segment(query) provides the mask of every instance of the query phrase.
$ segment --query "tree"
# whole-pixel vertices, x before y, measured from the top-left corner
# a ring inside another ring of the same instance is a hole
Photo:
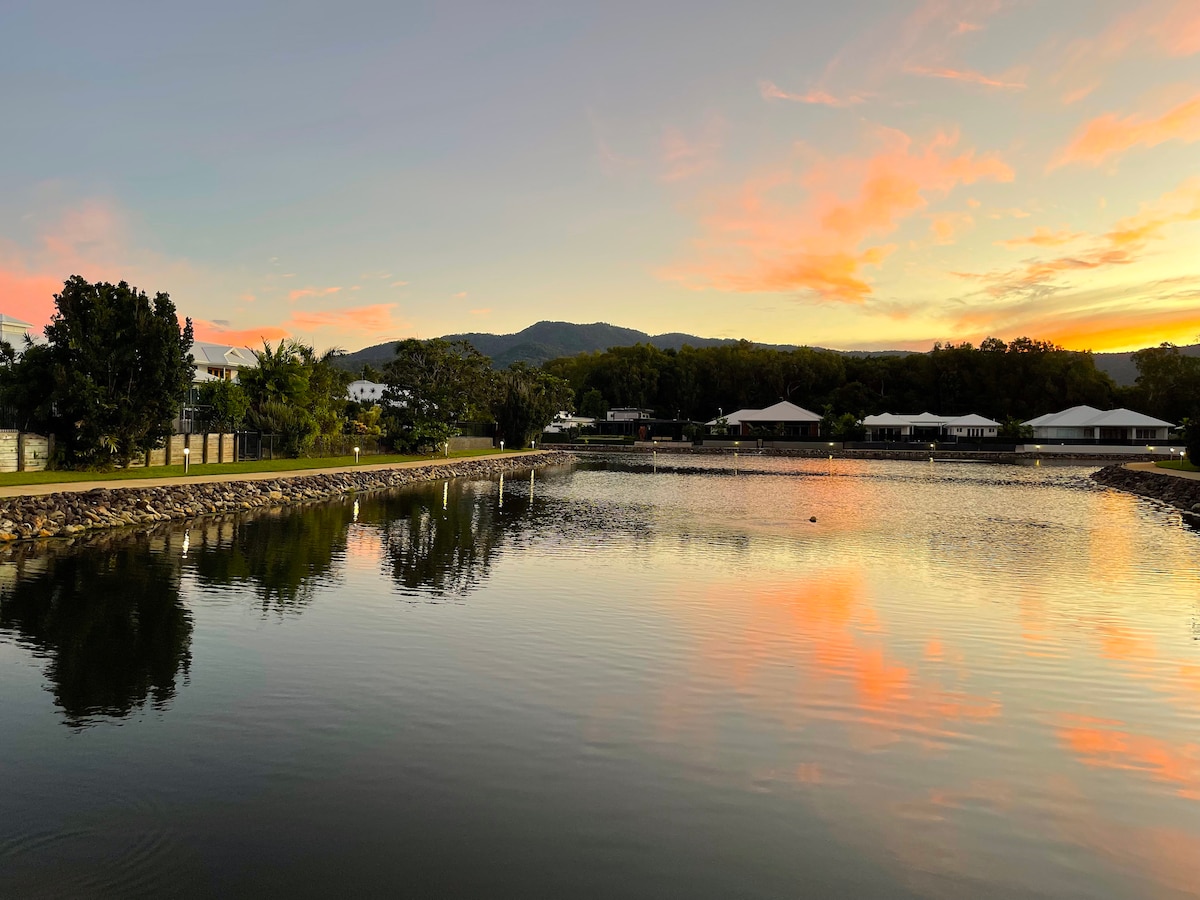
[[[412,449],[432,446],[449,438],[456,422],[490,417],[494,375],[489,360],[466,341],[425,340],[407,339],[396,344],[396,356],[384,367],[384,379],[388,387],[384,394],[390,436],[398,445]]]
[[[246,418],[250,408],[249,398],[244,388],[239,383],[223,380],[215,380],[201,384],[198,390],[199,403],[210,408],[209,421],[211,427],[223,431],[235,431]]]
[[[124,282],[90,284],[80,276],[71,276],[55,299],[56,311],[45,331],[49,350],[48,360],[38,353],[29,364],[40,366],[48,361],[52,381],[49,392],[57,413],[51,423],[61,453],[69,464],[95,465],[128,464],[134,455],[152,449],[169,436],[181,402],[191,382],[194,364],[189,351],[194,340],[190,318],[181,330],[174,305],[167,294],[159,291],[153,299]]]
[[[1200,417],[1185,419],[1181,425],[1186,445],[1187,460],[1194,466],[1200,467]]]
[[[569,407],[572,397],[570,385],[564,380],[540,370],[529,368],[525,363],[518,363],[497,374],[496,402],[493,411],[500,435],[513,447],[522,446],[538,436],[559,410]]]

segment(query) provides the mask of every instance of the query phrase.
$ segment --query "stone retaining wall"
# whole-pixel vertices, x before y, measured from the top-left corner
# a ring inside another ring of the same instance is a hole
[[[1091,477],[1101,484],[1163,502],[1180,509],[1188,522],[1200,526],[1200,480],[1175,476],[1163,471],[1147,471],[1130,469],[1120,465],[1111,465],[1097,471]]]
[[[416,482],[459,477],[482,478],[501,472],[562,464],[575,458],[569,453],[547,452],[533,456],[457,460],[433,466],[378,470],[355,470],[330,474],[298,475],[267,480],[200,483],[179,483],[147,488],[98,488],[84,492],[67,492],[0,499],[0,542],[74,536],[87,531],[150,524],[164,521],[326,499],[350,493],[392,488]]]

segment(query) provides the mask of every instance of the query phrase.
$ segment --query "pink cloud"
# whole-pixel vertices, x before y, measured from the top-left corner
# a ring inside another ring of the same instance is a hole
[[[908,73],[920,76],[962,81],[993,88],[1022,90],[1026,88],[1027,83],[990,77],[978,72],[967,69],[956,69],[944,67],[934,67],[911,65],[904,70]]]
[[[465,298],[469,295],[467,291],[461,291],[451,295],[455,299],[460,299]]]
[[[690,288],[745,292],[806,292],[824,300],[861,303],[873,292],[862,270],[881,265],[895,248],[890,245],[864,245],[895,230],[901,220],[926,208],[929,197],[945,195],[956,187],[984,180],[1010,181],[1013,171],[997,156],[978,156],[972,151],[954,153],[959,136],[942,133],[920,148],[903,132],[880,128],[875,134],[879,147],[871,156],[821,159],[799,176],[790,170],[776,171],[748,182],[701,219],[702,235],[695,243],[697,260],[659,273]]]
[[[956,236],[974,225],[974,219],[970,214],[963,212],[946,212],[932,216],[930,230],[935,242],[940,245],[949,245],[954,243]]]
[[[389,286],[394,288],[407,286],[410,283],[406,281],[394,281]]]
[[[760,80],[759,85],[760,92],[763,98],[768,100],[777,99],[807,104],[815,104],[836,107],[846,107],[864,102],[866,98],[860,94],[851,94],[843,98],[836,97],[826,91],[819,88],[813,88],[801,94],[789,92],[784,90],[774,83],[768,80]]]
[[[470,310],[470,314],[476,316],[486,316],[491,314],[492,310],[491,308],[479,308]]]
[[[332,286],[321,288],[310,288],[298,289],[290,291],[288,297],[289,301],[293,301],[308,297],[319,297],[332,295],[340,292],[344,289],[339,286]]]

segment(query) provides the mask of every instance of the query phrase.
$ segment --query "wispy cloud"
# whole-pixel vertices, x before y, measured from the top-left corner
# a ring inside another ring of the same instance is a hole
[[[469,295],[467,291],[461,291],[451,295],[455,299],[460,299],[465,298]]]
[[[286,329],[276,326],[266,326],[242,329],[231,328],[224,320],[209,321],[196,319],[192,321],[196,340],[254,348],[261,347],[263,341],[273,342],[288,337],[289,333]]]
[[[1200,94],[1160,114],[1148,117],[1133,115],[1121,118],[1114,114],[1103,115],[1085,124],[1051,162],[1052,169],[1075,163],[1097,166],[1136,147],[1153,147],[1174,140],[1190,143],[1200,140]]]
[[[469,311],[471,315],[476,316],[486,316],[491,314],[492,310],[489,306],[486,308],[481,308],[473,309]]]
[[[837,97],[820,88],[812,88],[802,93],[795,93],[784,90],[770,80],[759,80],[759,88],[762,98],[769,100],[783,100],[806,104],[824,105],[834,107],[847,107],[863,103],[867,98],[862,94],[850,94],[844,97]]]
[[[961,81],[993,88],[1016,90],[1023,90],[1028,87],[1025,82],[987,76],[982,73],[968,69],[957,69],[946,67],[941,67],[910,65],[904,69],[907,73],[924,77]]]
[[[668,182],[682,181],[710,171],[715,167],[722,144],[724,128],[723,120],[716,116],[710,116],[697,137],[691,140],[680,128],[670,126],[664,129],[661,144],[661,180]]]
[[[344,289],[340,286],[329,286],[331,287],[295,289],[289,292],[288,299],[293,302],[297,300],[309,297],[320,297],[332,295],[340,292]]]
[[[390,283],[389,287],[395,288],[407,286],[410,282],[401,280],[399,281],[395,281]]]
[[[384,303],[351,308],[313,311],[295,311],[286,325],[289,329],[301,332],[319,332],[328,330],[356,335],[371,335],[394,332],[407,325],[395,320],[394,313],[398,304]]]
[[[1065,245],[1089,236],[1085,233],[1064,230],[1054,231],[1046,227],[1038,227],[1032,234],[1020,236],[995,242],[997,245],[1015,249],[1029,246],[1048,247]]]

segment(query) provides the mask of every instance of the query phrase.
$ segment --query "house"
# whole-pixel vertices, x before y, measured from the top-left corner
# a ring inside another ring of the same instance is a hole
[[[193,385],[216,380],[237,381],[240,369],[257,366],[257,359],[250,348],[199,341],[194,341],[191,351],[194,363]]]
[[[581,429],[595,426],[596,418],[576,415],[565,409],[557,413],[553,421],[543,429],[544,433],[554,434],[568,432],[574,429]]]
[[[896,442],[917,441],[928,441],[994,438],[998,436],[1000,423],[976,414],[955,417],[938,415],[928,412],[912,415],[884,413],[865,417],[863,421],[867,440]]]
[[[1130,410],[1121,408],[1104,411],[1082,404],[1060,412],[1040,416],[1023,423],[1033,429],[1035,440],[1047,442],[1130,443],[1153,443],[1169,440],[1169,432],[1174,426],[1168,422]]]
[[[785,400],[764,409],[741,409],[724,418],[724,423],[731,433],[741,436],[748,436],[765,431],[777,437],[797,439],[818,437],[822,416]],[[706,423],[710,430],[721,425],[721,418]]]
[[[27,335],[33,336],[31,332],[33,328],[31,324],[7,315],[0,313],[0,340],[8,343],[16,350],[20,352],[24,346],[24,340]]]
[[[1001,426],[1000,422],[975,414],[971,414],[950,420],[944,424],[944,432],[946,436],[955,439],[970,438],[996,438]]]
[[[614,408],[609,410],[606,417],[606,421],[612,422],[621,421],[634,421],[650,419],[653,417],[653,411],[648,409],[636,408]]]

